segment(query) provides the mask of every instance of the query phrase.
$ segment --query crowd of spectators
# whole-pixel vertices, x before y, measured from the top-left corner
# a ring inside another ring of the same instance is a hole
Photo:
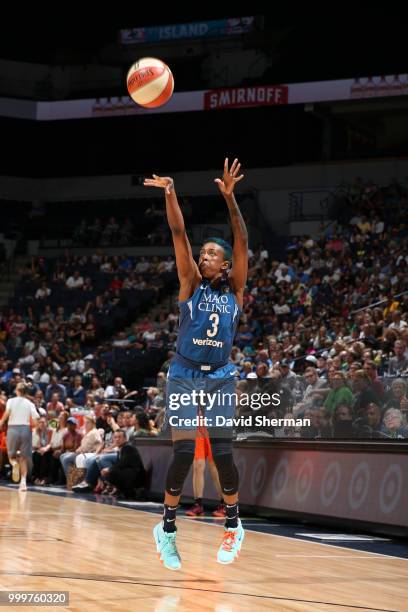
[[[353,216],[323,228],[318,237],[303,236],[289,238],[285,256],[275,261],[264,246],[250,252],[247,291],[231,358],[237,367],[237,394],[279,393],[280,405],[258,409],[257,413],[272,417],[310,418],[311,426],[266,427],[264,433],[277,437],[408,439],[408,268],[406,215],[408,198],[403,188],[395,185],[383,189],[357,181],[348,190]],[[69,254],[57,260],[36,257],[23,271],[10,306],[0,316],[0,410],[4,410],[7,398],[14,396],[17,384],[23,381],[41,417],[34,434],[33,476],[37,483],[60,482],[73,464],[88,473],[81,485],[107,489],[98,479],[110,463],[116,429],[124,432],[127,443],[141,436],[154,437],[160,432],[164,415],[166,373],[177,342],[178,314],[175,296],[171,297],[176,281],[174,258],[109,256],[98,250],[91,256],[75,257]],[[89,417],[81,432],[75,420],[81,409]],[[239,401],[238,413],[245,416],[250,408]],[[130,374],[140,366],[143,376],[136,381]],[[154,353],[156,361],[148,361]]]
[[[291,238],[288,242],[284,261],[271,260],[267,250],[263,248],[251,255],[248,285],[232,358],[240,373],[239,391],[267,389],[281,393],[281,407],[270,410],[272,416],[289,414],[312,417],[312,427],[288,431],[274,430],[273,435],[295,435],[305,437],[368,437],[407,438],[408,324],[407,190],[395,183],[384,188],[356,179],[349,188],[347,201],[354,212],[348,218],[325,227],[317,239],[307,236]],[[342,206],[347,209],[343,197]]]

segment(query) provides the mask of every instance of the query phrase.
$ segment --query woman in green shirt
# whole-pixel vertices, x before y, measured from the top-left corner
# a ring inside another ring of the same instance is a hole
[[[354,396],[346,383],[346,378],[344,372],[336,371],[332,378],[331,383],[332,387],[324,403],[325,409],[332,415],[339,404],[346,404],[351,407],[354,402]]]

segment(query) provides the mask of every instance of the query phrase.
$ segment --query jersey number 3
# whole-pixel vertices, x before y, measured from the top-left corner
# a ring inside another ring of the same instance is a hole
[[[212,329],[207,329],[207,336],[212,337],[213,337],[218,333],[219,316],[217,313],[213,313],[209,316],[209,320],[212,321]]]

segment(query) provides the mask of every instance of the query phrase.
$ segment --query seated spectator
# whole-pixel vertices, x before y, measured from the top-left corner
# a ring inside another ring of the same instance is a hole
[[[52,394],[57,394],[60,402],[64,403],[67,395],[65,386],[61,383],[58,382],[58,378],[56,375],[52,375],[49,383],[46,388],[45,395],[45,400],[47,403],[51,401]]]
[[[104,468],[101,473],[104,478],[115,487],[117,493],[125,499],[134,499],[136,488],[144,487],[145,479],[145,472],[142,460],[136,448],[132,445],[127,443],[126,432],[123,430],[117,430],[114,435],[114,441],[116,446],[119,450],[118,462],[109,468]]]
[[[123,286],[123,282],[119,277],[118,275],[115,275],[109,285],[109,289],[113,291],[120,290],[121,290]]]
[[[371,387],[370,380],[367,376],[364,370],[357,370],[354,375],[353,388],[355,399],[353,408],[356,417],[364,416],[368,404],[373,403],[380,404],[380,399]]]
[[[329,391],[327,382],[323,378],[319,378],[318,373],[315,367],[307,367],[304,373],[304,378],[307,384],[307,386],[300,402],[295,405],[293,410],[296,415],[301,414],[304,410],[308,410],[314,407],[319,407],[323,402],[325,396]]]
[[[50,468],[52,452],[51,449],[50,442],[52,434],[52,429],[48,427],[48,423],[46,417],[41,417],[38,421],[37,426],[33,432],[32,439],[32,445],[33,453],[32,457],[33,463],[33,467],[32,478],[35,485],[44,485],[49,483],[50,479]]]
[[[370,403],[367,407],[364,415],[355,420],[354,425],[355,435],[356,439],[363,438],[377,438],[382,436],[380,431],[382,418],[380,407],[374,403]]]
[[[382,382],[378,376],[377,371],[377,367],[375,362],[371,360],[366,360],[363,365],[363,369],[366,375],[370,382],[370,387],[378,398],[381,399],[384,397],[385,393],[384,387]]]
[[[64,410],[58,414],[56,429],[55,427],[52,432],[50,443],[51,452],[50,469],[50,479],[51,483],[62,484],[62,480],[60,476],[61,470],[61,464],[60,459],[63,449],[63,438],[68,431],[67,426],[67,421],[69,417],[69,413]]]
[[[114,380],[114,385],[107,385],[104,395],[106,399],[122,399],[127,392],[126,388],[121,377],[116,377]]]
[[[62,446],[60,456],[60,460],[66,479],[68,466],[73,464],[76,457],[76,451],[80,446],[82,438],[82,434],[79,432],[77,420],[73,417],[69,417],[66,423],[67,431],[62,438]]]
[[[399,408],[404,414],[408,414],[407,382],[403,379],[394,379],[391,385],[391,388],[386,397],[385,409],[392,407]]]
[[[353,394],[347,385],[344,373],[338,371],[334,373],[331,385],[332,388],[324,402],[324,407],[330,414],[334,413],[337,406],[341,404],[352,406],[354,401],[354,397]]]
[[[42,392],[38,384],[34,383],[33,379],[33,375],[30,374],[26,376],[26,394],[31,397],[30,398],[30,399],[35,397],[38,391],[41,391],[41,395],[43,393]]]
[[[390,408],[386,410],[383,419],[383,423],[381,427],[381,432],[384,437],[389,438],[403,438],[408,436],[408,429],[403,415],[401,411],[395,408]]]
[[[69,467],[75,465],[81,469],[85,469],[86,465],[86,461],[94,456],[98,448],[102,442],[101,434],[96,428],[94,416],[86,415],[84,419],[85,421],[85,433],[80,442],[79,446],[71,452],[66,452],[59,457],[66,477],[68,472]],[[68,423],[71,421],[68,418]]]
[[[74,274],[69,277],[66,282],[66,287],[69,289],[79,289],[83,287],[84,281],[83,277],[81,276],[79,271],[78,270],[74,272]]]
[[[105,434],[104,441],[97,450],[94,457],[88,460],[86,464],[86,472],[84,480],[73,487],[73,491],[77,493],[85,493],[94,490],[94,492],[102,493],[105,492],[105,485],[101,475],[101,471],[114,465],[118,460],[118,449],[115,445],[114,434],[114,430],[117,431],[118,427],[114,419],[113,415],[109,415],[109,419],[110,423],[109,430],[105,430]]]
[[[389,361],[388,371],[389,375],[395,375],[399,376],[408,372],[408,357],[406,353],[407,349],[405,343],[401,340],[397,340],[394,344],[394,352],[395,356],[390,358]]]
[[[73,400],[75,406],[85,406],[86,391],[82,384],[82,377],[78,375],[74,377],[74,383],[72,387],[68,389],[67,397]]]
[[[332,430],[333,438],[338,439],[353,438],[354,436],[353,419],[351,406],[348,404],[339,403],[336,407],[334,412],[332,416]]]
[[[141,437],[150,437],[158,435],[158,432],[148,417],[144,412],[140,412],[135,414],[131,416],[130,422],[134,429],[133,433],[132,433],[128,439],[131,444],[136,438]]]
[[[53,393],[50,400],[46,405],[46,410],[49,417],[54,417],[59,415],[64,409],[64,405],[63,403],[59,401],[59,394],[57,393]]]
[[[45,281],[41,283],[41,287],[36,291],[35,296],[36,299],[44,299],[48,298],[51,294],[51,289],[48,287],[46,282]]]
[[[39,389],[40,390],[36,391],[32,401],[35,404],[36,408],[40,415],[44,415],[46,414],[45,403],[43,392]]]
[[[392,316],[392,322],[389,326],[389,328],[395,330],[399,332],[406,328],[407,326],[408,325],[406,321],[401,318],[401,314],[400,310],[396,310],[392,313],[391,318]]]

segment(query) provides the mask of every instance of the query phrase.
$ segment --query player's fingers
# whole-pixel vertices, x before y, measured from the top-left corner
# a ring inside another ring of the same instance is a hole
[[[232,164],[230,169],[230,173],[233,174],[236,168],[237,162],[238,164],[238,160],[239,159],[235,158]]]
[[[224,165],[224,173],[228,173],[228,158],[225,158]]]
[[[234,179],[236,183],[237,182],[238,182],[244,178],[244,174],[241,174],[241,175],[237,177]]]
[[[238,175],[241,165],[242,164],[238,163],[234,170],[232,172],[233,177],[236,177]]]

